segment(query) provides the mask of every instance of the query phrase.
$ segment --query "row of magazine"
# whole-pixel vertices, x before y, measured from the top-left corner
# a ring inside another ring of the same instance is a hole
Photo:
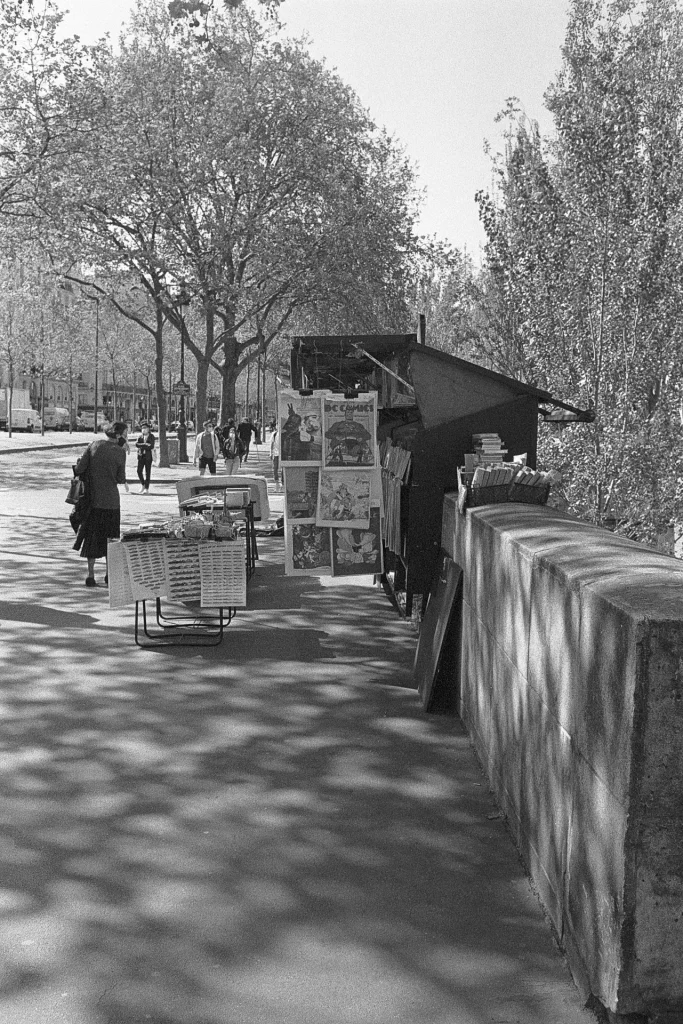
[[[377,395],[373,392],[349,398],[326,390],[303,395],[294,390],[282,390],[279,395],[278,414],[281,459],[285,491],[285,572],[290,575],[324,575],[343,576],[381,573],[383,569],[382,552],[382,492],[377,439]]]
[[[278,402],[278,415],[280,435],[280,458],[283,468],[290,465],[318,465],[324,468],[378,468],[379,456],[377,441],[377,396],[375,392],[366,393],[350,398],[327,391],[315,391],[311,394],[302,394],[297,391],[286,389],[280,392]]]

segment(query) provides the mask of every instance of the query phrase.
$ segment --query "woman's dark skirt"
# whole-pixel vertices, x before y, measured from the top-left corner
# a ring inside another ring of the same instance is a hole
[[[80,557],[92,559],[105,557],[107,553],[107,539],[117,539],[120,535],[120,509],[100,509],[96,508],[90,510],[82,529],[83,542],[80,552]]]

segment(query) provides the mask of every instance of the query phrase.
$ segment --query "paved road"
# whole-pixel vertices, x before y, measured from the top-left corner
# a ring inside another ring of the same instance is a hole
[[[262,558],[250,587],[249,612],[238,615],[221,647],[206,650],[142,651],[133,647],[131,613],[108,610],[105,588],[84,588],[82,562],[72,550],[64,500],[72,454],[42,451],[34,457],[5,456],[0,462],[0,627],[2,829],[0,847],[0,1019],[3,1024],[505,1024],[589,1024],[594,1018],[583,1009],[460,724],[422,714],[410,677],[416,637],[375,588],[283,577],[281,540],[260,541]],[[151,507],[173,508],[172,469],[158,474],[153,497],[124,496],[124,519],[134,522]]]

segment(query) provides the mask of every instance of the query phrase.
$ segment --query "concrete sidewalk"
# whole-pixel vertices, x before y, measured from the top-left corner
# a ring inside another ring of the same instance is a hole
[[[0,492],[0,639],[3,716],[2,982],[0,1016],[3,1024],[472,1024],[587,1024],[595,1018],[583,1008],[459,721],[424,715],[410,678],[417,636],[373,585],[283,576],[283,541],[259,539],[261,560],[249,588],[249,607],[228,627],[222,647],[142,651],[133,645],[132,610],[111,612],[105,588],[85,589],[83,562],[74,555],[62,492],[35,485],[45,501],[39,517],[11,504],[22,488]],[[157,496],[130,498],[145,511],[170,505],[173,487],[159,482]]]

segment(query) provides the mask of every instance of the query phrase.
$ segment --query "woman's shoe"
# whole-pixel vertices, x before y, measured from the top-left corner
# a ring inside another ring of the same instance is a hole
[[[96,587],[96,581],[94,577],[90,576],[85,578],[85,586],[88,587]]]

